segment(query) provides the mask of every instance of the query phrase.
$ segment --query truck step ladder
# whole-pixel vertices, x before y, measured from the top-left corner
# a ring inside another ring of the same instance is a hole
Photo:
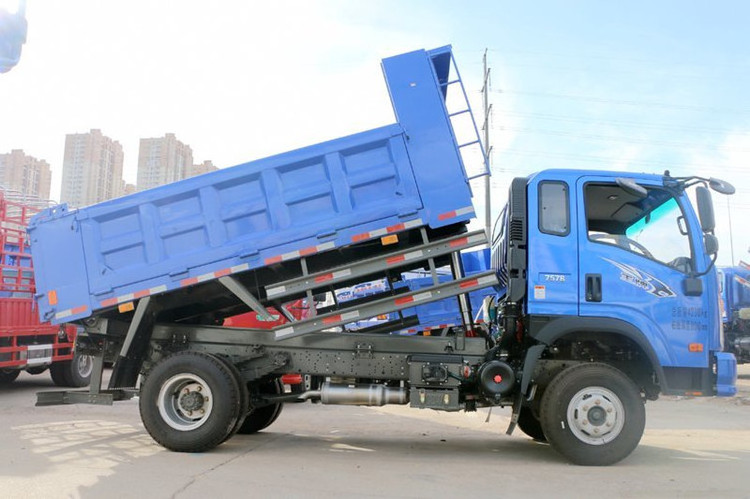
[[[467,94],[452,52],[451,50],[445,51],[444,48],[430,51],[430,55],[434,61],[438,58],[442,58],[449,57],[448,63],[452,68],[456,75],[454,79],[447,78],[437,81],[443,93],[446,105],[446,112],[451,122],[451,127],[456,145],[460,151],[465,148],[473,146],[479,147],[483,160],[484,170],[476,175],[467,176],[466,180],[471,180],[490,175],[489,159],[480,138],[479,130],[476,124],[475,118],[470,106]],[[456,131],[457,127],[457,122],[456,118],[468,113],[473,129],[473,136],[466,142],[459,144]],[[447,107],[447,95],[449,87],[456,84],[460,89],[463,101],[459,110],[451,112]],[[444,73],[449,76],[450,71]],[[466,165],[464,165],[464,171],[466,171]],[[464,161],[462,156],[461,160]]]

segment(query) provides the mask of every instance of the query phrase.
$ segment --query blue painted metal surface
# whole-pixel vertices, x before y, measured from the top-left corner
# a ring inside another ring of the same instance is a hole
[[[717,377],[716,386],[716,395],[721,396],[734,396],[737,392],[736,382],[737,378],[737,364],[734,354],[723,352],[715,352]]]
[[[530,176],[527,183],[528,229],[528,260],[526,313],[531,315],[617,318],[631,324],[642,333],[647,343],[651,345],[662,366],[706,368],[714,363],[715,355],[721,351],[720,337],[721,333],[716,270],[711,268],[710,257],[704,253],[700,224],[685,192],[676,199],[690,230],[689,239],[697,272],[707,271],[701,278],[703,290],[700,296],[686,296],[683,286],[686,274],[661,262],[611,244],[602,244],[589,238],[583,190],[588,183],[614,183],[616,177],[622,176],[634,179],[642,186],[663,187],[663,176],[602,171],[548,170]],[[546,181],[562,182],[568,186],[568,200],[571,214],[569,231],[563,235],[544,234],[538,224],[540,211],[539,184]],[[601,302],[586,301],[585,278],[586,274],[601,275],[603,297]],[[501,255],[502,247],[497,247],[491,258],[500,275],[503,271]],[[730,359],[722,357],[721,365],[717,365],[725,379],[731,376]],[[666,286],[664,296],[646,290],[648,283]],[[702,344],[700,351],[691,351],[690,345]]]
[[[143,296],[158,294],[209,279],[377,237],[384,231],[394,232],[423,225],[434,227],[468,221],[473,215],[471,193],[445,105],[445,87],[440,84],[448,79],[450,46],[428,51],[421,50],[382,60],[382,66],[398,123],[244,164],[73,211],[61,204],[38,215],[29,227],[42,319],[58,323],[90,316],[94,311]]]
[[[406,317],[417,316],[420,324],[406,331],[422,331],[446,325],[459,326],[463,324],[457,298],[456,297],[423,304],[403,310],[402,314]],[[465,276],[469,276],[486,271],[490,269],[489,249],[478,250],[460,253]],[[432,280],[428,273],[423,276],[408,276],[398,284],[413,291],[425,288],[433,285]],[[471,310],[475,316],[481,309],[484,297],[495,294],[494,288],[485,288],[468,293]],[[449,274],[445,273],[439,276],[439,282],[447,282],[453,278]],[[392,313],[387,320],[397,320],[398,314]]]
[[[718,269],[723,309],[722,312],[722,319],[725,324],[731,320],[733,311],[736,311],[742,308],[750,307],[750,269],[739,266],[735,267],[723,267]]]

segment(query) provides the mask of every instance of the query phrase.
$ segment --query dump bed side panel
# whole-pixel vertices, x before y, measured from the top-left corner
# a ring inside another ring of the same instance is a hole
[[[470,192],[450,128],[433,59],[429,52],[419,51],[383,62],[398,117],[410,124],[407,130],[399,123],[244,164],[70,212],[60,207],[48,210],[34,220],[30,229],[34,259],[39,261],[37,281],[41,317],[57,323],[86,317],[99,310],[146,296],[163,293],[223,276],[293,259],[428,224],[434,227],[467,220],[473,215]],[[408,88],[419,88],[418,92],[402,93]]]

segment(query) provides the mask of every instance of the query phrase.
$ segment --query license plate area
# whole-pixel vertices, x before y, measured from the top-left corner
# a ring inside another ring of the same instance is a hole
[[[52,363],[53,347],[52,345],[27,345],[27,365],[37,365],[50,364]]]

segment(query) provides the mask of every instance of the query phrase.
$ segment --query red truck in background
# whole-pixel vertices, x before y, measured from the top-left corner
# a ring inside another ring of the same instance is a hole
[[[10,192],[0,190],[0,386],[13,382],[23,369],[32,374],[40,374],[49,369],[53,382],[59,386],[83,387],[89,384],[93,364],[90,356],[76,355],[73,349],[78,328],[73,325],[55,325],[40,322],[35,299],[35,282],[26,228],[32,215],[36,214],[42,207]]]
[[[253,311],[246,313],[230,317],[224,320],[223,325],[227,327],[265,329],[272,329],[277,326],[290,322],[286,317],[279,315],[277,310],[272,307],[267,307],[268,317],[264,318],[258,313]],[[304,319],[308,317],[310,313],[310,307],[307,306],[306,299],[300,299],[284,304],[283,307],[295,321]]]

